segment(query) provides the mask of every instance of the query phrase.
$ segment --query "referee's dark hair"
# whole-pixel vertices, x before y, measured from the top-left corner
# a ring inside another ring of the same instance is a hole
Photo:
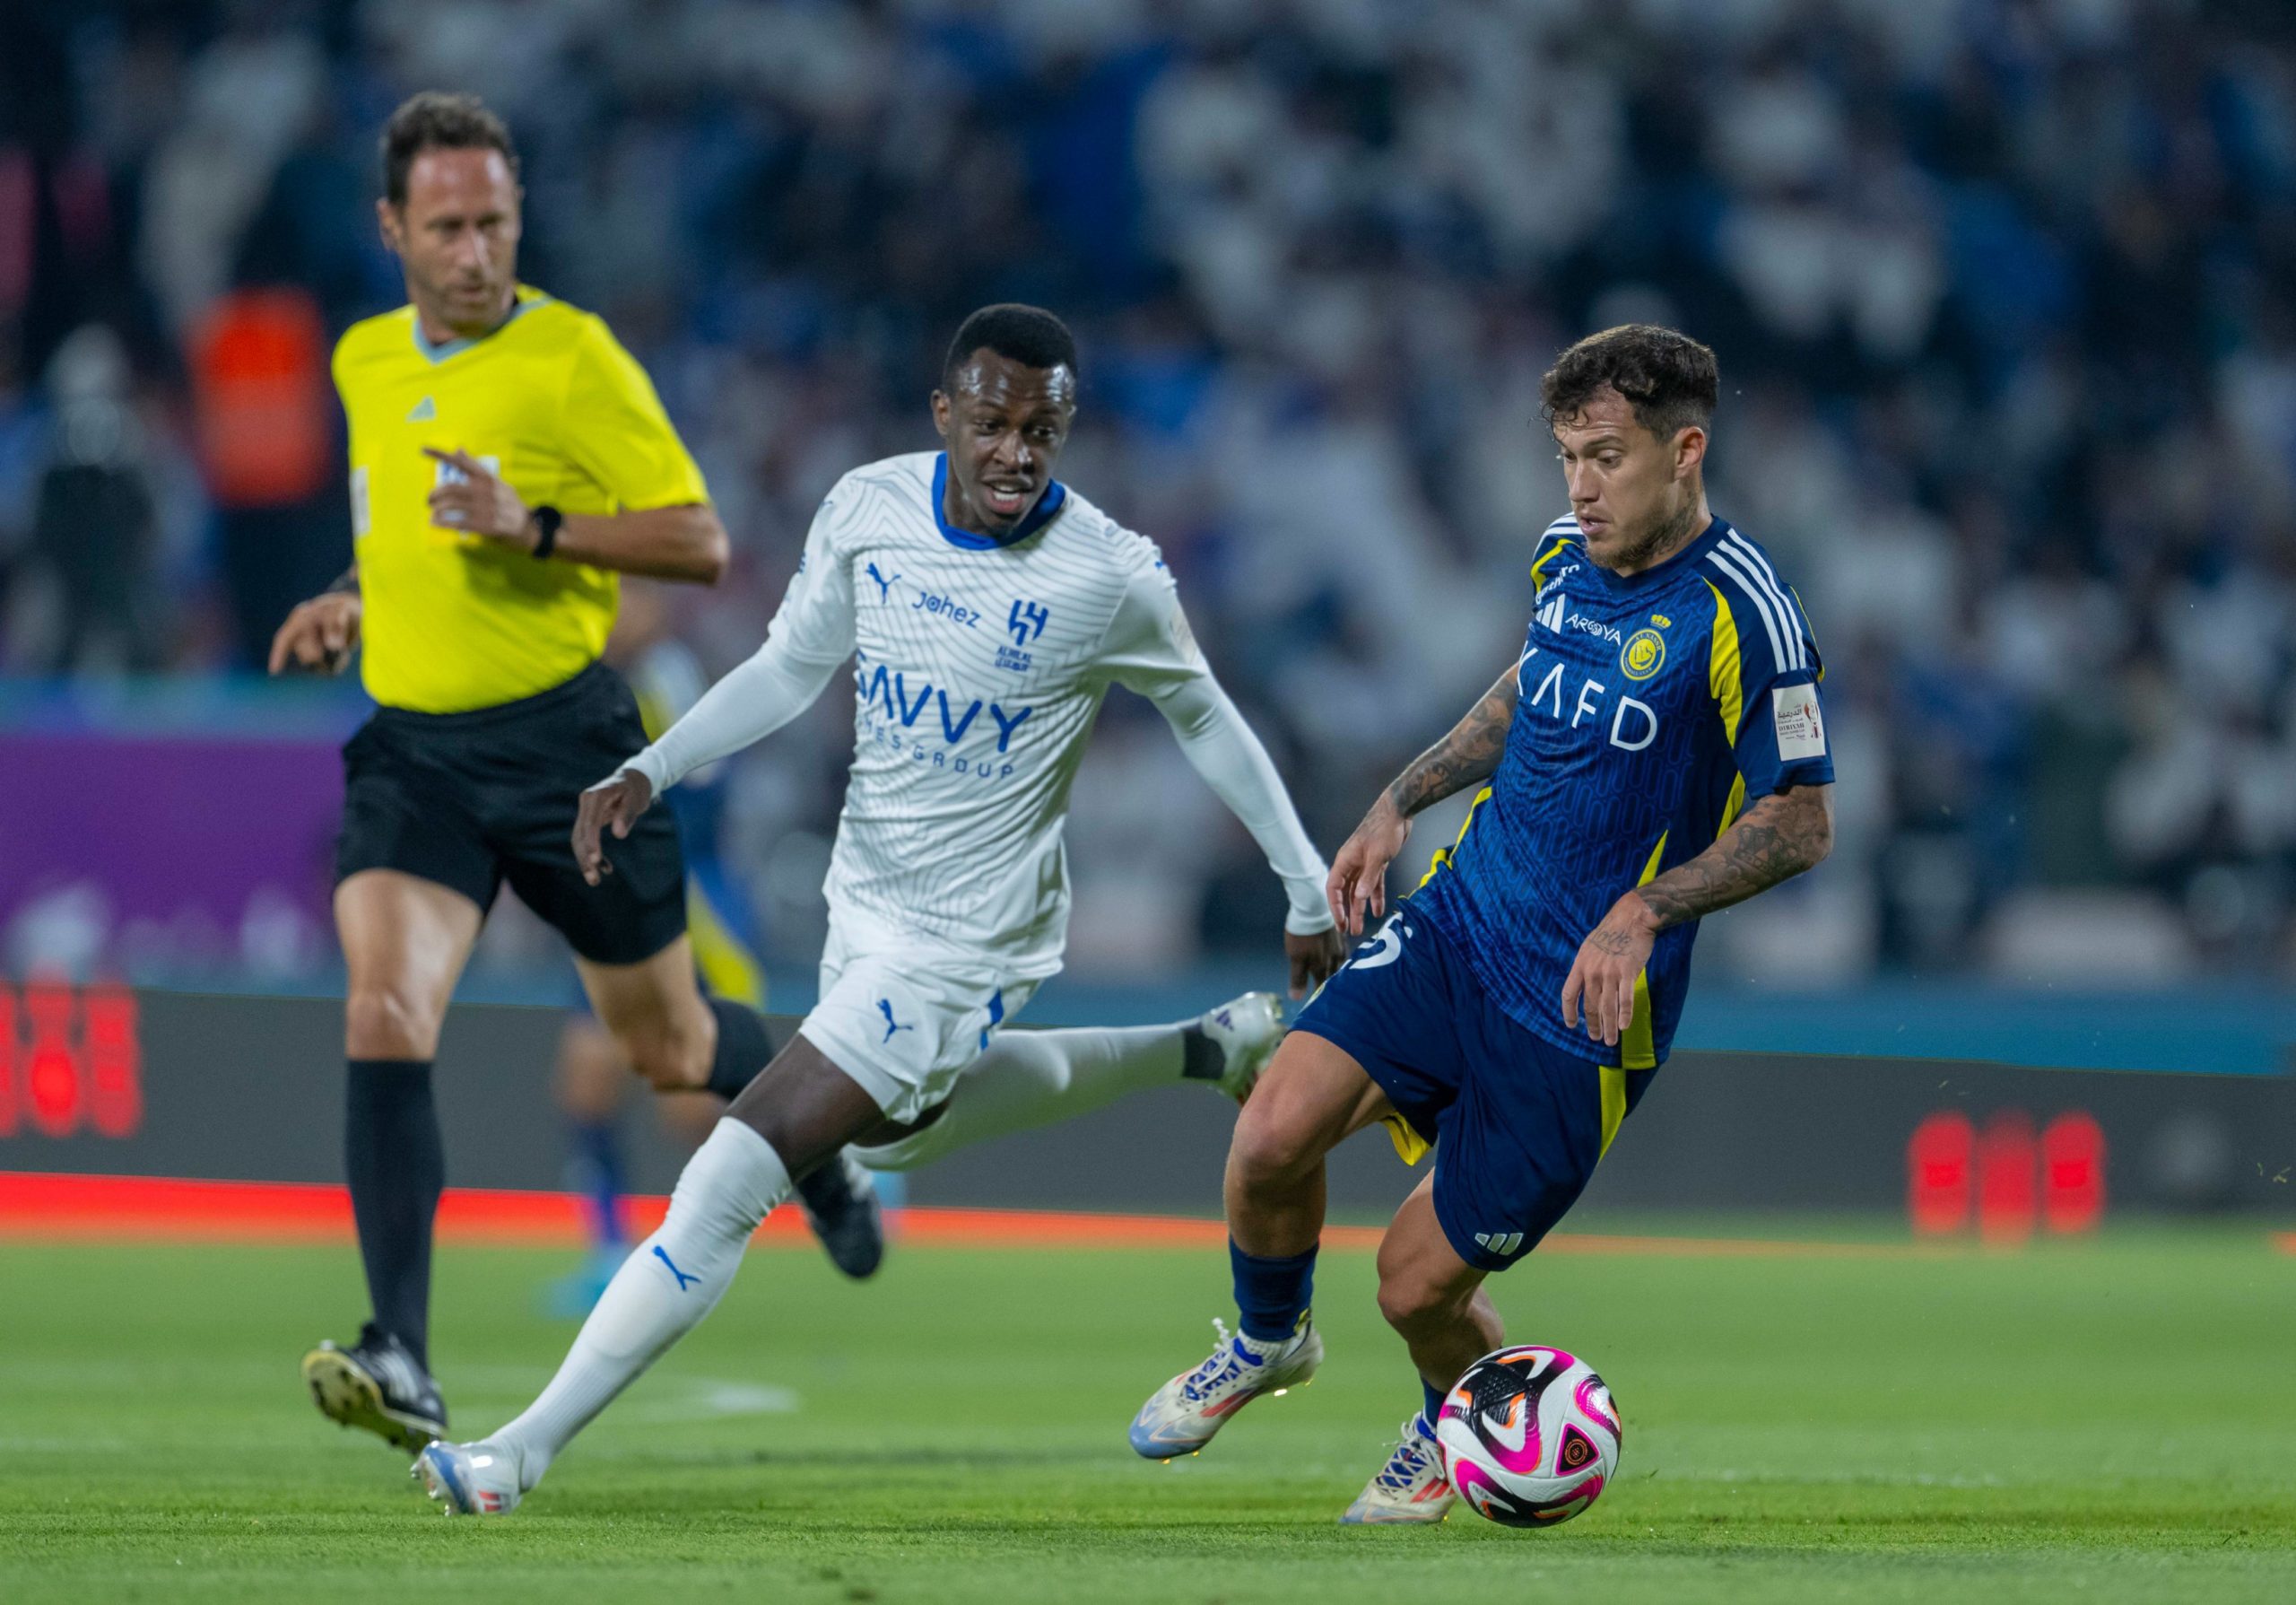
[[[416,158],[426,149],[492,149],[501,153],[514,181],[518,178],[519,159],[506,124],[474,95],[427,91],[416,93],[402,103],[388,119],[381,139],[385,196],[392,206],[403,207],[406,202],[408,174]]]
[[[1663,441],[1687,427],[1709,425],[1718,399],[1718,368],[1711,348],[1674,330],[1648,324],[1629,324],[1591,334],[1564,351],[1542,380],[1543,417],[1551,429],[1557,419],[1578,413],[1605,386],[1614,389],[1630,404],[1636,422]]]
[[[955,375],[975,352],[985,349],[1029,367],[1046,370],[1065,365],[1074,376],[1077,371],[1076,345],[1072,333],[1060,318],[1044,309],[1016,303],[1000,303],[984,307],[971,313],[960,327],[944,357],[941,387],[953,392]]]

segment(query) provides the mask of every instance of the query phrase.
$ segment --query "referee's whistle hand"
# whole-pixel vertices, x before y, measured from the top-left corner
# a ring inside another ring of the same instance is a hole
[[[596,886],[613,869],[603,848],[603,836],[609,828],[617,840],[626,838],[636,819],[645,812],[653,800],[651,783],[643,774],[626,769],[580,793],[571,843],[578,868],[587,884]]]

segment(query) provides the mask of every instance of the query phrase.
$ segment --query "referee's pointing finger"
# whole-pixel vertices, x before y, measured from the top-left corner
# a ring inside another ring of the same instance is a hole
[[[422,449],[424,455],[455,468],[468,476],[474,477],[487,475],[489,472],[484,466],[460,449],[446,450],[426,446]]]

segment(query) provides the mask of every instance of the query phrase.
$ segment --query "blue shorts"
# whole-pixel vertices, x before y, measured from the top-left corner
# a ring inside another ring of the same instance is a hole
[[[1614,1131],[1657,1072],[1602,1067],[1563,1052],[1505,1014],[1491,998],[1465,959],[1433,921],[1405,902],[1306,1006],[1292,1026],[1332,1042],[1359,1061],[1419,1137],[1435,1145],[1432,1204],[1449,1243],[1467,1264],[1487,1270],[1503,1269],[1534,1248],[1578,1199]]]

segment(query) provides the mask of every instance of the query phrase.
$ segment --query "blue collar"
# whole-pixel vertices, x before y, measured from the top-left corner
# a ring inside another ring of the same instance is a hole
[[[1004,549],[1030,538],[1060,514],[1068,497],[1065,484],[1056,480],[1050,484],[1037,502],[1010,534],[997,537],[959,528],[947,522],[944,507],[948,465],[945,452],[937,455],[931,489],[931,502],[935,520],[944,538],[955,546],[970,550]]]
[[[419,315],[413,318],[413,340],[418,352],[435,365],[472,348],[506,328],[531,307],[544,303],[551,298],[520,284],[514,291],[514,303],[503,320],[483,335],[474,336],[458,336],[433,345],[423,333]]]
[[[1622,575],[1599,565],[1587,556],[1582,567],[1606,589],[1625,593],[1662,584],[1695,565],[1729,532],[1731,527],[1718,515],[1697,537],[1657,565],[1631,575]],[[1583,555],[1586,552],[1583,535],[1574,538]]]

